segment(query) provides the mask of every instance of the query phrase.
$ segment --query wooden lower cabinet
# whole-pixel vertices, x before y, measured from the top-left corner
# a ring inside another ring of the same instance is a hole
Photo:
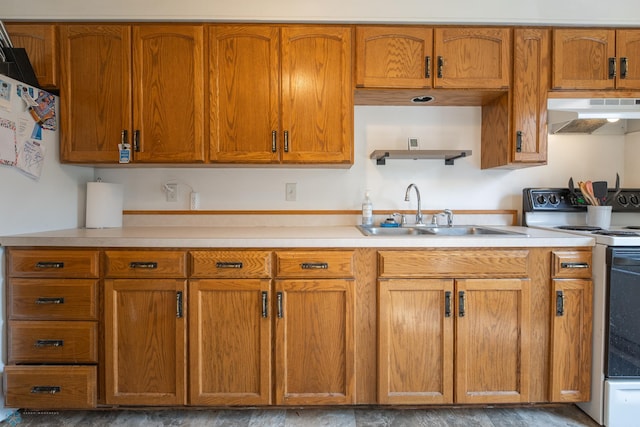
[[[528,313],[528,279],[389,279],[379,281],[379,358],[378,381],[379,403],[392,404],[512,403],[528,402],[528,340],[529,328]]]
[[[275,344],[276,366],[275,372],[276,404],[287,405],[325,405],[354,403],[355,378],[354,373],[354,281],[346,279],[289,279],[276,281],[276,335]]]
[[[184,405],[186,401],[186,322],[184,316],[186,312],[186,279],[106,279],[105,284],[105,357],[106,403],[112,405]]]
[[[271,356],[272,324],[273,311],[270,305],[271,279],[196,279],[189,282],[190,311],[189,316],[190,405],[267,405],[271,403]]]

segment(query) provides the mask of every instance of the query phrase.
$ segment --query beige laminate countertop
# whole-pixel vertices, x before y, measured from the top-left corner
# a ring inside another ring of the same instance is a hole
[[[494,228],[519,232],[527,235],[424,236],[365,236],[354,226],[290,226],[212,227],[186,226],[137,226],[133,227],[98,229],[87,229],[81,228],[49,231],[0,237],[0,245],[5,247],[26,246],[84,247],[205,248],[331,248],[337,247],[360,248],[431,248],[464,247],[560,247],[593,246],[595,242],[594,238],[532,228],[512,226],[489,226]]]

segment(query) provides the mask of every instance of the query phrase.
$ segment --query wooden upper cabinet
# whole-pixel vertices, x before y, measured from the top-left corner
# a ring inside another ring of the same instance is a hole
[[[356,87],[377,88],[432,88],[433,36],[433,29],[429,27],[393,26],[357,26],[356,31]]]
[[[205,161],[204,142],[205,92],[204,79],[204,25],[190,25],[163,24],[133,26],[133,108],[134,132],[138,132],[137,143],[133,156],[135,162],[172,163],[197,163]]]
[[[352,63],[352,26],[320,26],[294,25],[281,28],[281,81],[282,93],[281,120],[283,132],[283,142],[282,163],[353,164],[353,96]]]
[[[594,90],[613,89],[628,89],[635,90],[640,89],[640,29],[622,29],[618,30],[593,28],[587,29],[553,29],[553,89],[590,89]]]
[[[130,27],[126,25],[82,25],[70,24],[59,26],[60,50],[60,103],[61,107],[60,122],[61,129],[60,150],[61,161],[83,163],[117,163],[119,157],[118,148],[123,130],[132,132],[131,87],[131,34]]]
[[[25,49],[38,80],[39,85],[44,88],[57,88],[57,39],[56,28],[54,24],[46,24],[6,23],[5,26],[15,48],[16,47]]]
[[[69,24],[60,26],[61,148],[61,160],[65,162],[90,163],[117,163],[119,158],[118,146],[125,131],[127,140],[138,146],[132,154],[132,162],[193,163],[204,162],[204,111],[205,107],[203,33],[203,25],[83,25]]]
[[[279,124],[280,78],[279,27],[262,25],[215,25],[209,27],[210,125],[210,160],[214,162],[227,163],[278,163],[280,159],[280,149],[282,134]]]
[[[493,28],[473,27],[444,27],[434,29],[434,87],[438,88],[495,89],[508,89],[510,85],[511,59],[511,29],[498,27]]]

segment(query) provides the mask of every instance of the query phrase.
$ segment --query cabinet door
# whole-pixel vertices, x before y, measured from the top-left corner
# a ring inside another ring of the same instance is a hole
[[[553,54],[552,77],[552,88],[557,89],[614,89],[615,83],[611,68],[615,66],[615,30],[611,29],[588,28],[590,29],[553,29]],[[614,65],[610,67],[610,60],[614,60]]]
[[[432,67],[433,29],[424,27],[357,26],[356,31],[356,87],[389,88],[430,88],[432,84]]]
[[[275,342],[276,372],[276,405],[353,404],[355,383],[354,372],[354,281],[341,279],[320,279],[316,280],[276,280],[276,338]]]
[[[282,159],[284,163],[324,163],[353,164],[353,92],[352,69],[352,28],[347,26],[288,26],[281,29],[282,73],[282,110],[283,148]]]
[[[636,29],[616,30],[616,49],[619,68],[617,75],[617,88],[622,89],[640,89],[640,30]]]
[[[554,402],[569,402],[588,401],[590,397],[590,382],[592,326],[592,281],[587,279],[554,279],[553,286],[554,309],[552,321],[551,356],[550,399]]]
[[[134,161],[139,162],[197,163],[205,161],[204,126],[205,96],[204,77],[204,30],[202,25],[163,25],[142,25],[133,27],[133,83],[134,87],[133,104],[135,130],[137,134],[134,138]]]
[[[263,25],[215,25],[209,27],[210,123],[210,158],[212,162],[229,163],[279,163],[282,135],[279,126],[280,77],[279,46],[279,27]]]
[[[122,130],[131,133],[132,127],[131,92],[131,56],[130,27],[125,25],[69,25],[60,25],[60,103],[61,107],[60,120],[61,131],[60,142],[60,156],[62,162],[95,163],[117,163],[119,158],[118,145],[121,141]]]
[[[14,47],[24,48],[26,51],[37,78],[40,86],[44,88],[53,88],[57,87],[57,55],[56,48],[57,44],[56,33],[56,28],[54,24],[36,24],[6,23],[5,26],[10,37]]]
[[[529,376],[530,292],[528,279],[467,279],[456,281],[457,301],[456,319],[455,376],[456,402],[474,404],[528,402]]]
[[[457,28],[435,28],[434,33],[434,54],[435,58],[434,87],[439,88],[465,88],[508,89],[510,85],[511,55],[511,28],[493,28],[471,27]]]
[[[379,281],[378,404],[448,404],[453,402],[453,280],[423,279],[392,279]]]
[[[186,354],[186,323],[184,317],[186,310],[186,281],[170,279],[117,279],[105,281],[105,365],[106,403],[118,405],[185,405]]]
[[[533,164],[546,164],[547,158],[547,94],[549,90],[550,68],[549,64],[550,50],[550,29],[515,29],[514,34],[514,76],[512,97],[513,119],[513,134],[509,137],[515,142],[512,146],[514,162]]]
[[[189,331],[190,361],[190,405],[266,405],[271,403],[271,324],[273,315],[269,305],[271,280],[267,279],[205,279],[189,281],[190,310]]]

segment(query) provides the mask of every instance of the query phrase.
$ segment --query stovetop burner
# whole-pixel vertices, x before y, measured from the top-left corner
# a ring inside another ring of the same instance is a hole
[[[596,226],[580,225],[564,225],[560,226],[557,226],[556,228],[564,230],[585,231],[589,231],[593,232],[598,231],[603,229],[601,228]]]
[[[640,229],[640,226],[632,225],[628,226],[626,226],[623,228],[636,230]]]

